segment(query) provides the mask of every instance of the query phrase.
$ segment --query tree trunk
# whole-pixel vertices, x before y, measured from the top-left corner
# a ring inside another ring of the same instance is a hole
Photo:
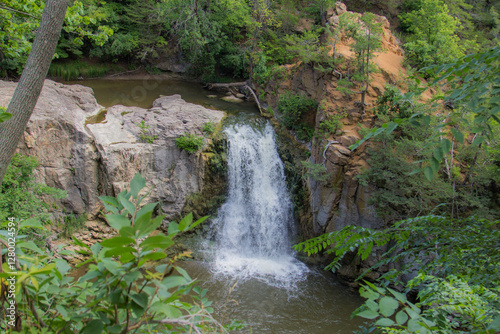
[[[9,120],[0,124],[0,183],[2,181],[8,165],[17,147],[19,141],[22,137],[25,128],[34,109],[43,86],[44,80],[46,76],[57,45],[69,0],[47,0],[30,54],[7,110],[13,117]]]

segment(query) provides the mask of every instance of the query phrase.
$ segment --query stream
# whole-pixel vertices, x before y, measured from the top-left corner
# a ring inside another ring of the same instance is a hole
[[[180,94],[185,101],[229,112],[232,116],[227,118],[223,127],[228,139],[228,196],[212,223],[210,230],[212,234],[196,243],[197,252],[203,254],[203,261],[187,261],[181,264],[202,288],[208,288],[207,297],[214,302],[215,318],[225,324],[234,319],[243,321],[248,324],[241,333],[302,333],[307,334],[352,333],[364,322],[358,318],[350,320],[350,315],[363,301],[358,295],[339,283],[331,273],[308,266],[296,259],[292,246],[297,233],[293,217],[293,209],[286,185],[283,167],[276,148],[274,129],[267,120],[260,117],[256,106],[252,103],[242,103],[236,104],[220,100],[221,95],[205,90],[198,84],[181,81],[113,80],[101,79],[73,82],[93,88],[98,103],[106,107],[117,104],[132,105],[147,108],[161,95]]]

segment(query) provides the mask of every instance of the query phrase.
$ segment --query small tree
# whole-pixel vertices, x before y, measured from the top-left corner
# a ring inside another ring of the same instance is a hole
[[[345,13],[341,25],[341,29],[346,35],[355,41],[350,47],[355,54],[354,65],[354,72],[344,81],[344,85],[349,86],[350,84],[357,83],[361,85],[361,89],[357,91],[347,88],[347,92],[361,94],[361,99],[360,103],[363,112],[365,112],[365,101],[366,93],[368,89],[370,80],[370,74],[372,71],[372,66],[370,60],[374,57],[374,53],[381,49],[382,28],[382,24],[376,21],[374,13],[366,13],[359,19],[362,24],[356,21],[355,14]]]

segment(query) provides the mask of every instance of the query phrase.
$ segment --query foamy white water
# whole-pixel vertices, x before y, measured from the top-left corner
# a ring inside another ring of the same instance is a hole
[[[274,285],[286,286],[290,282],[302,279],[308,271],[306,266],[294,258],[291,248],[291,238],[294,233],[293,208],[286,187],[284,169],[276,148],[273,129],[268,122],[262,129],[256,129],[246,124],[238,124],[226,129],[229,144],[228,157],[228,172],[229,192],[227,201],[220,209],[217,217],[214,222],[217,229],[218,246],[214,263],[214,269],[216,273],[236,276],[241,279],[250,278],[258,278]]]

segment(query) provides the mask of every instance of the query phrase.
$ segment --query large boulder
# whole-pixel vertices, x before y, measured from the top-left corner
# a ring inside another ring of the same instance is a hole
[[[151,190],[149,201],[160,201],[163,211],[171,218],[179,214],[188,195],[202,191],[205,164],[199,153],[191,154],[176,147],[175,139],[184,134],[202,135],[202,129],[205,122],[219,123],[225,115],[222,111],[212,110],[186,102],[178,95],[160,97],[149,110],[136,107],[115,106],[106,110],[97,103],[90,88],[79,85],[66,85],[46,80],[41,94],[18,149],[21,154],[37,156],[41,166],[36,171],[36,180],[67,191],[69,196],[60,202],[68,211],[96,216],[102,208],[98,196],[105,195],[114,195],[126,188],[135,173],[140,172],[146,179]],[[0,106],[7,106],[17,83],[0,81]]]

